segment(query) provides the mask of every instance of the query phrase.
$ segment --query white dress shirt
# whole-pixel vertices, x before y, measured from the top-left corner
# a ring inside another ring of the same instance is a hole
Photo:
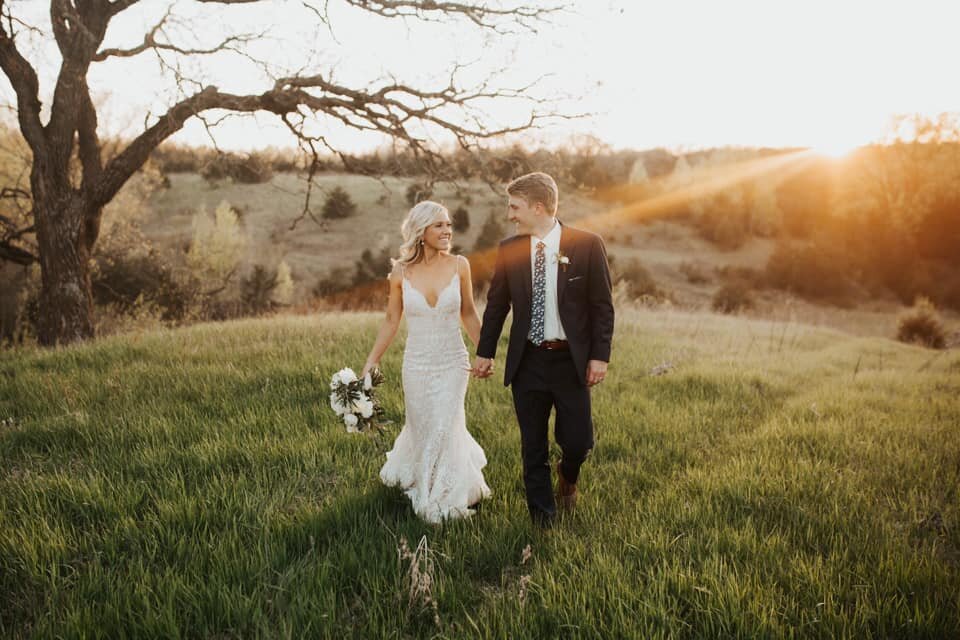
[[[560,222],[555,222],[552,228],[542,239],[533,234],[530,235],[531,247],[530,257],[532,278],[535,278],[536,245],[541,241],[546,245],[544,249],[546,261],[546,284],[544,327],[544,340],[566,340],[566,336],[561,323],[559,315],[557,295],[558,259],[560,249],[561,227]]]

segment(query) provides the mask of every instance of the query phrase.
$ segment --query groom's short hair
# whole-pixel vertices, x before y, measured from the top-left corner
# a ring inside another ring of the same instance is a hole
[[[529,206],[538,202],[542,203],[549,214],[556,216],[559,196],[557,184],[551,176],[542,172],[534,172],[518,177],[507,185],[506,190],[509,195],[523,197],[527,202]]]

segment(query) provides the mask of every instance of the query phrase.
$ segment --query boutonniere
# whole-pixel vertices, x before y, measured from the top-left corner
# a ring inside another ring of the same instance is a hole
[[[555,257],[556,262],[560,265],[563,271],[566,272],[567,268],[570,263],[570,258],[561,251],[559,251]]]

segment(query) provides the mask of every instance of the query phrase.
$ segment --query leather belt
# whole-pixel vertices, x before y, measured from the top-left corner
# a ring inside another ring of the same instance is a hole
[[[530,343],[534,348],[542,350],[569,350],[569,343],[565,340],[552,340],[550,341],[545,341],[538,345]]]

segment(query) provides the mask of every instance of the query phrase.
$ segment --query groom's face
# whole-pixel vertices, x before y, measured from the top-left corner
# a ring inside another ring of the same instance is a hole
[[[530,203],[523,197],[510,194],[508,204],[508,219],[516,225],[516,235],[528,235],[532,233],[538,222],[543,217],[543,206],[539,203]]]

